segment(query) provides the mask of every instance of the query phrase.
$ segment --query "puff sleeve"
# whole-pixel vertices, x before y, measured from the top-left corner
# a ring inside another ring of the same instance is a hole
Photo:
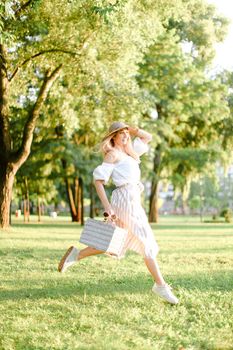
[[[108,163],[104,162],[96,168],[94,169],[93,174],[94,180],[103,180],[105,185],[106,184],[107,184],[112,174],[114,168],[114,164],[112,163]]]
[[[148,148],[148,144],[144,143],[141,139],[142,138],[136,137],[133,142],[133,148],[136,153],[140,156],[148,151],[149,147]]]

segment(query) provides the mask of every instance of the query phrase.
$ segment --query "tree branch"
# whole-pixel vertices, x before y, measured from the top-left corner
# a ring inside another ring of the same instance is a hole
[[[24,129],[22,144],[18,151],[16,156],[14,156],[13,163],[19,168],[26,160],[30,154],[31,146],[33,138],[33,134],[36,124],[38,118],[42,107],[47,97],[51,87],[56,79],[57,79],[61,71],[62,65],[59,65],[52,73],[48,72],[45,77],[43,83],[41,87],[36,101],[29,115],[26,123]]]
[[[7,78],[7,56],[6,58],[7,54],[6,49],[3,45],[4,44],[0,44],[0,63],[1,75],[2,73],[1,77],[5,77],[6,76]]]
[[[30,61],[40,56],[48,53],[59,52],[67,54],[74,56],[79,55],[77,52],[69,51],[70,50],[57,49],[53,48],[55,49],[50,49],[41,51],[31,56],[24,60],[21,64],[17,65],[10,78],[9,77],[9,81],[11,81],[17,73],[19,69],[25,65]]]
[[[15,15],[16,17],[20,15],[20,13],[24,11],[33,1],[34,0],[29,0],[27,1],[23,4],[15,11]]]
[[[9,117],[8,112],[9,114],[8,103],[8,97],[9,83],[7,77],[7,71],[6,67],[7,63],[6,50],[4,46],[0,44],[0,158],[3,159],[7,160],[11,150],[11,141],[9,129]]]

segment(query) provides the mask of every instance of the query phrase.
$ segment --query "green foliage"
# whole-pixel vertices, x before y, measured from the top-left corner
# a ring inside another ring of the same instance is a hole
[[[93,165],[93,160],[97,158],[88,147],[93,146],[111,120],[121,118],[137,121],[142,111],[147,108],[147,102],[134,79],[138,69],[138,64],[142,59],[145,51],[163,29],[158,6],[152,3],[136,2],[131,0],[112,3],[104,1],[56,1],[51,2],[42,0],[25,2],[7,2],[5,7],[1,8],[3,33],[2,42],[6,48],[7,72],[10,81],[8,101],[9,109],[10,133],[13,140],[13,153],[17,153],[21,147],[23,131],[30,113],[34,106],[40,87],[46,76],[46,72],[50,71],[62,64],[62,73],[41,111],[40,119],[34,132],[35,147],[32,148],[32,153],[27,165],[18,171],[18,188],[26,175],[30,182],[30,190],[46,194],[50,182],[42,181],[46,176],[50,181],[55,178],[82,176],[88,186],[92,179],[90,169]],[[63,138],[57,139],[56,130],[64,129]],[[65,160],[67,164],[65,171],[61,166],[60,160]],[[48,193],[53,193],[52,198],[55,192],[51,189]],[[150,16],[146,13],[150,9]]]
[[[215,163],[219,158],[219,151],[215,149],[202,149],[188,148],[189,147],[181,149],[176,148],[172,148],[168,149],[166,158],[165,162],[166,161],[168,165],[172,165],[177,163],[185,169],[182,173],[185,174],[186,171],[188,175],[189,174],[191,170],[192,171],[199,173],[204,172],[203,169],[206,164],[211,163]]]
[[[213,176],[207,175],[197,179],[191,182],[190,191],[188,201],[190,208],[195,209],[203,210],[204,213],[214,213],[215,219],[216,221],[218,216],[225,217],[226,222],[230,222],[232,214],[231,204],[232,192],[232,187],[233,183],[231,177],[227,178],[223,175],[218,175],[214,174]],[[199,200],[199,205],[197,204]]]
[[[169,20],[167,32],[161,34],[156,42],[151,46],[149,51],[145,56],[144,62],[140,66],[140,73],[137,78],[142,89],[150,96],[151,108],[157,110],[157,119],[151,118],[150,130],[155,134],[154,142],[155,154],[161,161],[156,168],[157,177],[163,180],[169,178],[175,187],[183,192],[184,198],[188,197],[190,182],[201,173],[213,171],[216,160],[224,159],[226,153],[221,150],[224,144],[224,134],[217,124],[224,125],[224,121],[230,119],[230,110],[226,99],[227,93],[227,85],[218,76],[214,77],[207,74],[207,68],[211,60],[211,54],[214,42],[220,39],[221,35],[217,28],[221,24],[223,33],[226,24],[224,20],[219,18],[215,22],[213,18],[213,9],[200,2],[192,1],[191,6],[193,13],[192,20],[188,17],[176,22]],[[199,24],[208,23],[213,35],[208,35],[200,29]],[[194,48],[189,52],[185,51],[184,42],[189,43]],[[206,55],[201,54],[205,45]],[[212,30],[216,26],[216,32]],[[199,35],[199,39],[194,36]]]
[[[158,7],[154,4],[144,4],[144,2],[122,1],[110,4],[101,0],[96,7],[96,2],[91,0],[79,2],[53,1],[53,3],[45,1],[34,2],[23,11],[22,16],[14,16],[13,22],[5,18],[5,29],[11,34],[14,39],[10,41],[6,39],[4,44],[9,47],[9,74],[14,75],[17,69],[17,74],[12,81],[12,104],[18,106],[19,95],[27,96],[28,84],[35,89],[40,85],[40,80],[46,70],[62,63],[63,67],[63,73],[60,84],[52,93],[53,98],[58,99],[63,116],[64,124],[78,129],[77,118],[89,124],[90,129],[102,131],[108,121],[117,117],[126,118],[134,113],[139,116],[141,111],[145,109],[146,103],[135,81],[134,77],[138,69],[137,63],[142,60],[144,52],[162,30],[161,19],[158,15]],[[17,12],[17,5],[12,3],[12,11]],[[146,15],[150,9],[150,17]],[[53,119],[58,118],[55,114]]]
[[[189,207],[192,209],[200,209],[201,204],[201,200],[200,196],[196,196],[192,198],[189,200]]]
[[[23,108],[18,102],[21,95],[28,96],[28,87],[37,89],[44,71],[62,63],[63,67],[63,73],[60,81],[52,92],[53,102],[57,100],[57,113],[50,117],[50,122],[60,122],[67,128],[79,129],[86,123],[88,129],[98,132],[103,132],[109,122],[114,119],[124,119],[135,123],[150,106],[150,96],[140,89],[134,77],[138,74],[138,63],[143,60],[144,54],[151,45],[162,35],[155,48],[160,53],[160,41],[166,43],[167,53],[161,61],[162,52],[159,61],[154,49],[153,59],[157,64],[157,74],[170,81],[168,94],[164,91],[169,97],[173,95],[176,106],[183,103],[178,97],[176,91],[177,74],[183,74],[186,70],[182,56],[181,47],[176,43],[184,41],[181,33],[186,31],[186,39],[192,41],[195,31],[181,26],[177,30],[176,23],[183,23],[187,26],[195,21],[207,21],[216,31],[212,30],[213,38],[205,41],[210,45],[222,37],[216,33],[224,26],[224,21],[210,11],[210,7],[201,2],[196,0],[189,4],[184,1],[176,1],[150,2],[128,0],[111,2],[105,1],[52,1],[32,1],[30,5],[19,12],[20,6],[17,2],[8,2],[7,15],[3,15],[4,31],[11,39],[5,38],[4,44],[9,47],[8,59],[9,65],[9,75],[14,73],[18,68],[16,77],[11,81],[12,90],[11,103],[12,107]],[[18,117],[12,112],[11,121],[19,126],[24,124],[24,119],[17,113]],[[172,114],[174,107],[169,108]],[[157,82],[153,81],[155,88]],[[183,120],[188,119],[183,115]]]
[[[222,82],[227,88],[226,100],[228,104],[229,110],[230,108],[230,113],[227,118],[225,118],[220,121],[216,124],[216,127],[219,131],[223,140],[223,147],[226,152],[226,156],[227,160],[225,163],[226,165],[229,161],[231,161],[232,156],[231,158],[232,153],[231,150],[233,142],[233,90],[232,92],[233,84],[233,72],[229,71],[222,71],[219,77],[220,78]]]
[[[103,0],[59,1],[32,0],[27,2],[9,1],[1,2],[0,15],[1,41],[7,51],[7,74],[10,80],[8,105],[9,109],[10,133],[13,140],[13,153],[17,153],[21,146],[23,131],[29,112],[34,106],[39,89],[47,73],[62,64],[62,72],[43,107],[34,134],[35,145],[32,156],[28,161],[29,166],[18,172],[19,179],[32,170],[35,180],[46,176],[51,179],[64,177],[64,171],[61,167],[60,158],[67,159],[66,175],[72,178],[78,174],[84,178],[87,184],[91,181],[90,168],[101,159],[98,154],[93,154],[93,147],[100,139],[111,121],[118,119],[144,127],[154,135],[152,147],[160,147],[161,163],[157,176],[163,178],[174,178],[173,184],[184,188],[192,175],[196,176],[207,163],[214,162],[217,157],[222,156],[221,145],[227,148],[229,132],[231,96],[226,100],[226,83],[230,83],[232,77],[211,77],[207,74],[213,54],[214,44],[223,39],[227,26],[227,21],[216,13],[214,7],[201,0],[147,1],[123,0],[111,1]],[[151,119],[150,108],[158,110],[158,120]],[[152,174],[151,166],[144,159],[145,168]],[[57,130],[62,130],[62,138],[58,137]],[[191,47],[189,53],[184,49]],[[153,158],[152,152],[149,159]]]
[[[226,222],[229,223],[232,221],[233,212],[232,211],[230,208],[227,208],[223,209],[220,213],[220,217],[224,217]]]
[[[214,45],[216,41],[223,41],[227,33],[229,20],[216,12],[216,7],[213,5],[201,0],[194,0],[190,1],[183,1],[183,5],[186,6],[186,11],[187,15],[175,20],[173,18],[169,19],[168,25],[168,29],[172,29],[175,28],[177,35],[179,35],[181,41],[185,46],[189,48],[190,55],[194,64],[201,67],[205,67],[206,65],[210,64],[214,56]]]

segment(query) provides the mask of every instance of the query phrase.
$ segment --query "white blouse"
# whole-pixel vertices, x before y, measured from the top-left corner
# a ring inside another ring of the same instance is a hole
[[[139,162],[132,157],[128,155],[125,158],[115,163],[110,163],[104,162],[96,168],[93,173],[94,180],[103,180],[106,185],[110,178],[111,177],[115,186],[118,187],[124,185],[128,183],[136,183],[140,182],[140,178],[141,174],[139,166]],[[136,153],[140,156],[148,151],[148,145],[142,141],[139,137],[136,137],[133,142],[133,148]]]

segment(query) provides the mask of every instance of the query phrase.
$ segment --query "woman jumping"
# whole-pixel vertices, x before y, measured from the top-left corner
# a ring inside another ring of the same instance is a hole
[[[143,256],[145,263],[155,282],[152,291],[165,300],[172,304],[177,304],[178,300],[172,292],[170,286],[165,282],[156,259],[159,249],[145,212],[141,204],[141,193],[144,187],[140,180],[140,170],[139,165],[140,161],[139,157],[148,150],[148,144],[152,138],[151,134],[141,129],[137,128],[131,127],[122,122],[114,122],[110,127],[108,132],[102,140],[101,148],[104,155],[103,163],[96,168],[93,173],[96,190],[105,211],[110,218],[116,218],[115,224],[120,227],[125,228],[128,232],[125,244],[121,255],[124,256],[127,250],[132,250]],[[66,252],[59,263],[58,270],[62,272],[79,260],[94,255],[105,253],[105,252],[89,247],[80,250],[72,246]],[[116,188],[112,193],[110,204],[105,191],[104,186],[108,181],[111,177]],[[132,143],[131,137],[135,137]]]

